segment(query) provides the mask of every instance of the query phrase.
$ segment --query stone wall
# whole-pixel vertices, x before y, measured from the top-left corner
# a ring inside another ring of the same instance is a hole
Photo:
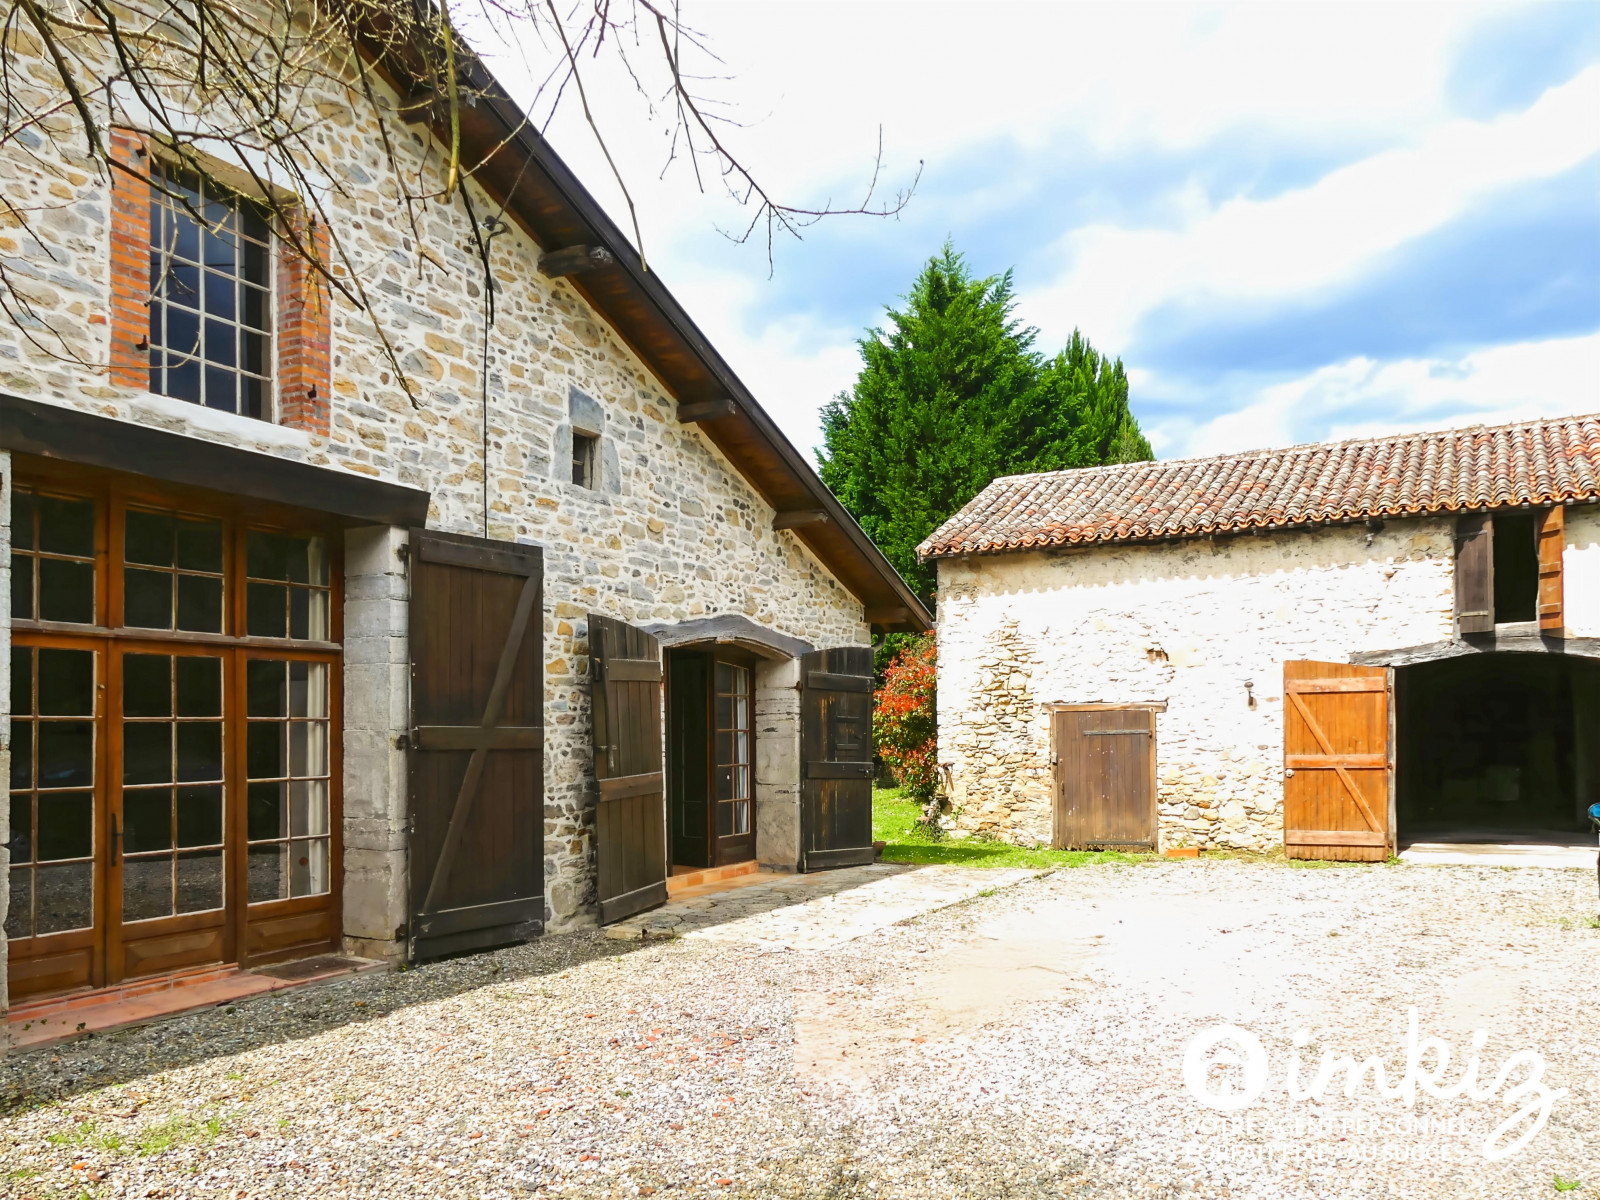
[[[675,420],[675,400],[575,290],[537,273],[538,246],[515,227],[493,241],[497,318],[485,341],[485,302],[466,213],[460,205],[433,205],[419,215],[426,260],[391,204],[375,125],[357,97],[334,93],[306,100],[326,117],[319,136],[344,190],[337,238],[353,256],[421,400],[415,406],[396,381],[366,314],[336,306],[332,319],[333,391],[328,435],[219,413],[116,385],[110,377],[110,181],[71,147],[83,145],[63,114],[59,148],[33,134],[0,150],[6,199],[27,206],[44,245],[0,222],[0,255],[89,366],[79,367],[41,349],[12,323],[0,321],[0,390],[431,491],[430,527],[542,545],[545,553],[547,919],[553,929],[593,920],[592,815],[595,793],[589,744],[586,614],[593,611],[641,624],[733,613],[820,647],[867,642],[862,606],[790,532],[771,530],[772,510],[698,430]],[[352,540],[345,770],[351,935],[364,945],[384,934],[387,921],[350,892],[370,885],[392,896],[399,776],[391,741],[398,712],[395,631],[404,629],[400,577],[387,559],[395,534]],[[573,427],[601,436],[595,489],[570,483]],[[416,171],[424,170],[422,135],[390,115],[388,133]],[[8,69],[47,75],[23,54]],[[479,213],[498,208],[474,188]]]
[[[1166,703],[1157,717],[1158,802],[1163,845],[1265,849],[1281,842],[1283,662],[1292,658],[1345,662],[1353,652],[1413,646],[1448,639],[1453,631],[1453,524],[1448,518],[1393,521],[1376,534],[1362,526],[1132,546],[974,557],[939,562],[939,761],[948,774],[956,830],[1024,844],[1049,843],[1052,827],[1048,705],[1058,703]]]

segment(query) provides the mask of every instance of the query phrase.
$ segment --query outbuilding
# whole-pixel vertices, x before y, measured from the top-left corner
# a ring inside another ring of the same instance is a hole
[[[1173,461],[1141,463],[999,478],[926,540],[919,553],[937,564],[939,759],[958,833],[1062,847],[1283,849],[1290,857],[1378,861],[1414,842],[1571,842],[1583,835],[1583,810],[1600,797],[1600,417],[1588,415]]]

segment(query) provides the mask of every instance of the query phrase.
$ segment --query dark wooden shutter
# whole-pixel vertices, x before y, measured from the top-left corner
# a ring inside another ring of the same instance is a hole
[[[592,691],[594,760],[599,789],[596,817],[597,883],[602,923],[611,923],[666,902],[666,821],[661,728],[661,660],[658,640],[640,629],[611,618],[590,613],[588,620]]]
[[[1388,817],[1392,758],[1390,740],[1391,687],[1387,668],[1309,661],[1287,661],[1284,666],[1284,842],[1287,857],[1347,861],[1384,861],[1392,846]]]
[[[1558,505],[1541,514],[1537,535],[1539,573],[1538,596],[1538,616],[1541,632],[1560,635],[1564,626],[1563,558],[1565,543],[1565,507]]]
[[[1458,630],[1461,634],[1494,632],[1493,522],[1487,515],[1475,514],[1457,518],[1455,541],[1455,595]]]
[[[414,529],[410,536],[411,580],[409,632],[411,656],[410,833],[411,955],[424,957],[521,940],[543,932],[543,802],[542,553],[538,547]]]
[[[870,647],[846,647],[806,653],[801,656],[802,871],[861,864],[872,861],[872,749],[873,659]]]
[[[1148,708],[1064,709],[1052,714],[1055,770],[1055,844],[1057,848],[1128,847],[1155,848],[1156,834],[1155,791],[1155,712]]]

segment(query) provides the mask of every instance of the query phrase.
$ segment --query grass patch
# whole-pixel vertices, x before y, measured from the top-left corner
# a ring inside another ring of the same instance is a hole
[[[974,839],[950,840],[917,824],[922,808],[914,801],[905,798],[900,788],[873,789],[873,839],[886,842],[883,861],[925,864],[951,864],[983,867],[1048,869],[1111,863],[1134,863],[1153,859],[1152,855],[1110,851],[1070,851],[1025,848],[1000,842]]]

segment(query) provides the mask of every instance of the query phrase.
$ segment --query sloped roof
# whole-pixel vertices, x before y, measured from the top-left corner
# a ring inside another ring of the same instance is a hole
[[[1413,516],[1516,504],[1542,504],[1600,497],[1600,414],[1327,443],[1204,458],[1137,463],[998,478],[917,548],[922,559],[1088,544],[1146,541],[1374,518]]]

